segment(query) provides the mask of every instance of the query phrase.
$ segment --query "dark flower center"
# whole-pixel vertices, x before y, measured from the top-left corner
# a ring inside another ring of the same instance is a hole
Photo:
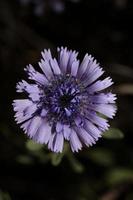
[[[74,96],[67,94],[63,94],[65,95],[60,96],[59,101],[59,103],[62,108],[64,107],[68,107],[70,104],[73,97]]]
[[[42,100],[42,103],[43,107],[47,110],[47,117],[50,122],[51,120],[51,123],[55,123],[58,121],[65,124],[71,124],[71,123],[81,111],[82,107],[83,109],[84,100],[83,96],[85,96],[85,93],[83,85],[79,84],[79,83],[76,78],[70,75],[56,75],[49,83],[49,85],[44,88],[44,96]]]

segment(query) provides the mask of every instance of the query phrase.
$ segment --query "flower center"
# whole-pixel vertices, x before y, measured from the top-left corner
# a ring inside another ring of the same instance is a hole
[[[75,117],[81,112],[81,108],[84,103],[82,102],[84,101],[82,98],[85,91],[83,85],[79,84],[76,78],[72,76],[67,74],[68,75],[56,75],[53,80],[50,81],[48,86],[45,86],[44,91],[44,96],[42,100],[42,102],[43,108],[47,110],[47,116],[48,120],[52,123],[55,123],[59,121],[62,123],[67,124],[71,124]]]
[[[65,108],[66,106],[66,108],[70,106],[72,98],[73,98],[73,96],[68,94],[63,94],[65,95],[60,96],[59,103],[62,108]]]

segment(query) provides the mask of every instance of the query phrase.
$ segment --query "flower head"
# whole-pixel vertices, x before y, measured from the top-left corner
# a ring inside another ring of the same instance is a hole
[[[108,129],[109,125],[107,119],[103,118],[102,115],[112,119],[116,111],[115,102],[116,96],[109,92],[102,92],[107,88],[113,84],[112,80],[108,77],[103,80],[97,80],[104,72],[94,58],[90,55],[86,54],[81,63],[77,58],[78,53],[74,51],[62,47],[57,49],[58,51],[58,60],[52,57],[50,50],[44,50],[42,53],[42,58],[39,64],[41,69],[41,73],[35,70],[31,64],[24,69],[32,83],[28,83],[23,80],[17,84],[17,92],[23,92],[29,96],[25,99],[14,100],[13,105],[15,113],[15,119],[27,135],[35,141],[43,144],[48,144],[48,148],[55,152],[62,152],[63,148],[64,140],[69,140],[71,148],[73,152],[81,149],[83,145],[90,146],[94,144],[102,134],[102,132]]]

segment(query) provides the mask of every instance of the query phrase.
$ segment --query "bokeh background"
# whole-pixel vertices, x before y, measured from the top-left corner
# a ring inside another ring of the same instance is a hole
[[[29,0],[0,0],[0,200],[102,200],[133,200],[133,118],[133,16],[133,0]],[[118,100],[117,101],[118,111],[115,119],[111,121],[111,129],[92,147],[83,149],[79,154],[72,154],[67,144],[62,154],[54,154],[47,150],[46,146],[35,144],[26,137],[14,121],[12,106],[12,100],[18,98],[15,90],[16,84],[19,80],[26,78],[23,68],[30,63],[36,66],[40,58],[40,52],[45,48],[50,48],[55,56],[57,46],[66,46],[71,49],[79,51],[79,58],[83,59],[83,55],[87,52],[95,57],[101,65],[106,71],[106,75],[111,76],[115,83],[112,89],[114,93],[117,93]]]

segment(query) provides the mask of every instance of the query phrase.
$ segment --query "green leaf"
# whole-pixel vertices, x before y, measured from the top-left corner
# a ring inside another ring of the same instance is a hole
[[[62,159],[64,154],[62,153],[57,153],[59,154],[53,153],[51,155],[51,161],[52,165],[57,166],[61,163]]]
[[[82,173],[85,169],[81,162],[79,162],[71,152],[68,154],[67,153],[67,157],[70,163],[73,170],[77,173]]]
[[[68,152],[69,148],[68,144],[65,142],[64,144],[64,148],[62,153],[53,153],[49,154],[51,155],[51,161],[52,165],[57,166],[61,163],[62,160],[64,155]]]
[[[88,157],[94,162],[100,165],[106,166],[110,166],[111,165],[115,162],[114,161],[113,157],[112,152],[108,151],[107,149],[101,148],[95,148],[97,149],[93,149],[88,152]]]
[[[107,139],[120,139],[124,138],[124,135],[122,131],[116,128],[110,128],[108,131],[104,132],[103,137]]]
[[[11,199],[8,193],[4,192],[0,190],[0,200],[11,200]]]
[[[16,159],[16,161],[22,164],[27,165],[33,164],[33,159],[29,156],[23,155],[19,155]]]
[[[107,174],[106,178],[108,183],[112,185],[121,183],[127,181],[132,180],[133,182],[133,170],[125,168],[117,168],[112,170]]]
[[[26,144],[26,148],[31,151],[38,151],[42,149],[43,145],[33,142],[35,141],[29,140],[28,140]]]

